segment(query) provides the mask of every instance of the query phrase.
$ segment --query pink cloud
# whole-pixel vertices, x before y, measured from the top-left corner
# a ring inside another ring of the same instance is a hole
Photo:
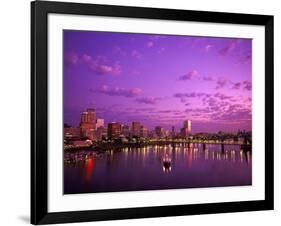
[[[113,88],[106,85],[103,85],[103,86],[96,90],[93,91],[111,96],[120,96],[127,97],[129,98],[138,96],[143,92],[142,89],[138,88],[124,89],[126,88],[113,87]],[[94,90],[90,90],[92,91]]]
[[[251,54],[249,54],[240,58],[240,62],[241,64],[245,64],[249,62],[251,62],[252,57]]]
[[[214,96],[215,97],[221,100],[225,100],[233,98],[232,96],[229,96],[222,93],[215,93]]]
[[[204,46],[204,50],[205,52],[209,52],[213,46],[209,44],[208,44]]]
[[[199,113],[210,113],[211,112],[209,108],[189,108],[184,111],[186,112],[191,112],[194,113],[192,112]]]
[[[193,70],[191,71],[186,74],[182,76],[181,75],[179,79],[182,80],[190,80],[195,79],[198,75],[199,74],[197,70]]]
[[[196,117],[201,118],[205,120],[219,121],[232,120],[250,120],[251,118],[251,103],[248,99],[244,100],[241,100],[241,98],[239,102],[232,103],[235,98],[234,96],[228,96],[222,93],[218,93],[211,95],[211,97],[205,98],[202,99],[204,103],[202,105],[206,107],[198,108],[190,108],[186,109],[186,113],[192,114],[196,114]],[[247,104],[244,104],[246,100]]]
[[[241,41],[238,39],[236,40],[234,40],[229,43],[229,44],[220,50],[219,49],[219,54],[223,56],[229,55],[237,46]]]
[[[69,64],[70,65],[74,65],[78,64],[79,59],[78,55],[74,52],[70,52],[66,53],[64,57],[65,61],[65,63]]]
[[[225,87],[229,82],[229,81],[225,79],[220,78],[216,81],[216,85],[215,89],[220,89]]]
[[[90,55],[84,54],[83,54],[82,58],[84,62],[86,62],[87,63],[92,61],[92,57]]]
[[[200,92],[191,92],[189,93],[178,93],[174,94],[174,97],[179,98],[197,98],[204,97],[204,96],[208,97],[211,95],[206,93]]]
[[[217,78],[214,76],[204,76],[202,79],[205,81],[216,81]]]
[[[83,62],[87,65],[90,71],[96,73],[94,74],[106,75],[104,74],[109,74],[116,75],[121,73],[121,67],[119,62],[113,62],[115,63],[109,62],[109,60],[104,56],[100,56],[102,55],[97,56],[94,58],[91,56],[87,54],[83,54],[82,57]]]
[[[252,114],[251,110],[247,109],[236,109],[234,108],[227,112],[220,114],[213,114],[212,120],[222,120],[231,121],[235,121],[239,120],[240,121],[251,120]]]
[[[158,101],[162,99],[163,98],[157,97],[140,97],[142,98],[138,98],[135,100],[139,103],[149,104],[153,104],[153,105],[157,103]]]
[[[100,64],[95,62],[93,62],[89,65],[89,69],[94,72],[94,73],[103,75],[108,74],[110,74],[115,75],[120,74],[121,70],[121,66],[117,63],[116,63],[113,65],[104,64]]]
[[[243,85],[239,82],[235,83],[233,83],[232,89],[237,89],[235,90],[239,89],[241,89],[239,88]]]
[[[243,83],[244,87],[243,86],[244,90],[251,91],[252,89],[252,83],[250,81],[246,81],[246,79]]]
[[[92,70],[100,74],[105,74],[112,73],[114,69],[113,68],[112,66],[104,65],[99,65],[93,64],[91,67]]]
[[[186,98],[182,97],[181,96],[180,101],[181,103],[185,103],[187,101]]]
[[[149,49],[150,48],[154,46],[154,43],[151,41],[150,41],[146,43],[146,45]]]
[[[219,77],[211,76],[205,76],[201,78],[203,81],[214,82],[216,83],[216,85],[215,89],[220,89],[225,87],[229,85],[231,89],[238,90],[242,88],[245,90],[251,90],[252,88],[251,82],[249,81],[238,82],[234,82],[230,80]]]

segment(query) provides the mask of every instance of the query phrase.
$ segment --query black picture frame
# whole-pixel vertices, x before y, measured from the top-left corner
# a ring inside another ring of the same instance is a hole
[[[54,2],[35,1],[31,3],[31,224],[44,224],[78,222],[108,220],[173,216],[199,214],[206,214],[247,211],[270,210],[274,209],[273,139],[274,107],[273,90],[274,86],[273,75],[273,16],[214,12],[150,8],[87,4]],[[261,25],[265,27],[265,123],[265,200],[234,202],[214,203],[183,205],[148,207],[81,211],[63,212],[58,212],[52,213],[48,212],[48,163],[48,103],[48,72],[48,44],[47,39],[48,33],[48,13],[64,14],[106,16],[130,18],[143,18],[167,20],[208,22],[218,23],[233,24]]]

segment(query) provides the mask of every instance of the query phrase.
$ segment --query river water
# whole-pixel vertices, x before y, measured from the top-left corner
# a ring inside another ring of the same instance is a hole
[[[229,186],[236,186],[251,185],[252,181],[251,151],[241,150],[239,145],[224,145],[223,149],[221,145],[213,144],[206,145],[199,144],[190,144],[190,147],[179,146],[175,147],[169,146],[149,146],[142,148],[126,148],[118,150],[111,150],[101,153],[90,151],[82,151],[71,154],[65,152],[64,171],[64,194],[106,192],[129,191],[171,189],[208,187]],[[163,159],[166,155],[170,161],[169,164],[163,164]]]

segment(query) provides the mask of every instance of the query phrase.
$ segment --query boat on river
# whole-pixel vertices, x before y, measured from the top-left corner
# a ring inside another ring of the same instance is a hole
[[[163,157],[163,167],[168,168],[172,167],[171,166],[171,156],[170,158],[168,154],[164,154],[166,155]]]

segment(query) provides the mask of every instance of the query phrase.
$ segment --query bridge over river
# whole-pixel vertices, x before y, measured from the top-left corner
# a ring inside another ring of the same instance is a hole
[[[224,149],[224,145],[240,145],[241,149],[245,149],[250,150],[251,148],[251,141],[245,138],[244,139],[243,141],[225,140],[221,139],[221,140],[196,139],[189,140],[187,139],[151,139],[147,140],[129,141],[125,142],[119,141],[102,141],[95,143],[92,145],[86,145],[80,146],[68,145],[64,147],[64,150],[67,151],[83,149],[98,150],[100,151],[107,150],[127,148],[135,148],[149,146],[163,146],[170,145],[173,147],[190,147],[194,144],[202,144],[203,146],[212,144],[221,145],[221,149],[223,150]]]

